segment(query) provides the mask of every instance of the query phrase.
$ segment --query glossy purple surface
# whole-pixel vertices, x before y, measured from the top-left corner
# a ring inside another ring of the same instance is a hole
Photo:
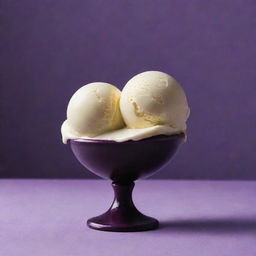
[[[101,232],[86,228],[86,219],[106,210],[112,200],[113,192],[109,182],[92,180],[0,180],[0,226],[0,256],[26,256],[30,255],[43,256],[141,256],[198,256],[256,256],[256,206],[255,202],[256,188],[256,182],[226,181],[168,181],[152,180],[138,181],[134,191],[134,199],[137,206],[160,220],[160,228],[152,231],[127,233]]]
[[[114,141],[92,140],[86,140],[80,139],[74,140],[70,140],[69,143],[74,154],[81,164],[97,175],[101,177],[110,179],[116,182],[126,183],[132,181],[152,175],[155,172],[161,167],[168,162],[177,150],[179,145],[184,141],[184,134],[168,136],[155,136],[147,139],[136,141],[130,141],[119,143]]]
[[[87,223],[90,228],[106,231],[140,231],[154,229],[158,227],[158,220],[144,215],[135,208],[132,199],[132,190],[134,186],[134,180],[151,175],[168,162],[177,150],[180,144],[184,141],[185,134],[168,136],[160,135],[137,141],[131,141],[121,142],[97,140],[88,140],[82,139],[68,140],[74,154],[80,163],[99,176],[113,180],[113,185],[115,197],[110,209],[102,215],[89,219]]]
[[[126,184],[118,184],[114,183],[112,184],[114,191],[114,199],[112,204],[109,210],[103,214],[92,218],[87,221],[87,225],[91,228],[103,231],[129,232],[142,231],[155,229],[159,226],[159,222],[155,219],[151,217],[145,215],[138,211],[133,202],[132,197],[132,191],[134,187],[134,183]]]

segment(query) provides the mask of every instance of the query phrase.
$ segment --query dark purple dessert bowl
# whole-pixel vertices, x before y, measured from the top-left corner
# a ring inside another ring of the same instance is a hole
[[[158,221],[139,212],[134,205],[132,199],[132,192],[135,180],[148,177],[157,171],[170,160],[177,150],[180,144],[184,141],[185,135],[181,134],[168,136],[164,135],[154,136],[143,140],[135,141],[118,142],[105,140],[83,139],[75,139],[68,141],[75,156],[81,164],[95,174],[103,178],[112,180],[112,184],[115,196],[112,204],[110,208],[106,213],[88,220],[87,224],[90,228],[107,231],[140,231],[154,229],[158,227]]]

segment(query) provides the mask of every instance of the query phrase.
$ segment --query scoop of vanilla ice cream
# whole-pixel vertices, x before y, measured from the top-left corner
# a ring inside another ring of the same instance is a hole
[[[63,124],[61,130],[64,144],[68,139],[80,137],[93,137],[112,130],[121,129],[124,125],[123,119],[120,110],[119,104],[121,92],[114,86],[110,84],[101,82],[94,82],[86,85],[77,90],[71,98],[68,105],[67,110],[67,120]]]
[[[123,118],[128,128],[136,129],[155,126],[159,125],[164,126],[169,126],[177,130],[182,131],[186,131],[186,121],[188,118],[190,112],[185,94],[182,88],[174,78],[165,73],[157,71],[148,71],[138,74],[129,80],[123,89],[120,100],[120,107]]]

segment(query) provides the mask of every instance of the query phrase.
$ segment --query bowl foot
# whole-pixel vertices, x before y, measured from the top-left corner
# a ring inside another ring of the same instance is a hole
[[[126,222],[120,223],[121,222],[110,221],[109,218],[108,213],[95,217],[92,218],[87,221],[87,224],[90,228],[103,231],[122,232],[128,232],[143,231],[155,229],[159,226],[159,224],[157,220],[153,218],[146,216],[142,214],[131,220],[125,223]]]
[[[132,182],[128,184],[112,183],[115,195],[114,200],[109,210],[105,213],[96,217],[91,218],[87,222],[87,224],[90,228],[103,231],[128,232],[143,231],[155,229],[159,226],[159,222],[155,219],[147,216],[138,211],[133,203],[132,198],[132,192],[134,185],[135,184]]]

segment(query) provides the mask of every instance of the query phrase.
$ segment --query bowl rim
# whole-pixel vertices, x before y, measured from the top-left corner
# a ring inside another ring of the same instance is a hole
[[[70,139],[69,138],[68,143],[74,144],[72,143],[86,143],[105,144],[133,144],[143,142],[149,142],[149,143],[153,141],[163,141],[177,139],[183,139],[183,141],[186,137],[185,133],[183,131],[182,133],[170,135],[158,135],[154,136],[139,140],[131,140],[120,142],[119,142],[112,140],[108,140],[90,139],[76,138],[78,139]]]

